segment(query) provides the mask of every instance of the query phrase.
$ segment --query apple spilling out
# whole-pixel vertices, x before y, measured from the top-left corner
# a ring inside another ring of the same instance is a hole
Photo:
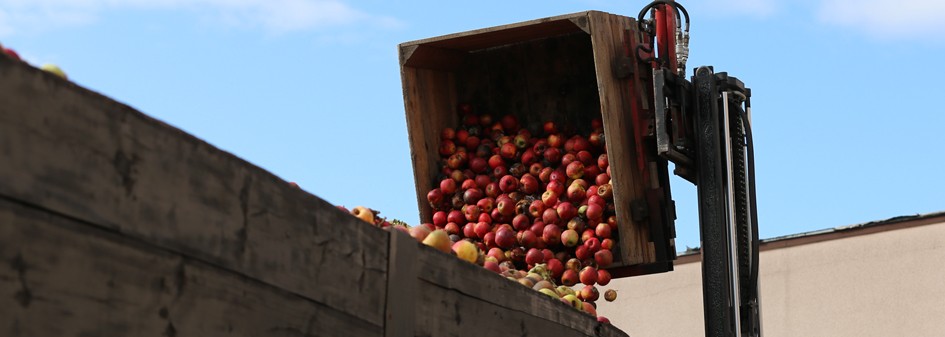
[[[381,218],[378,212],[362,206],[348,210],[342,206],[337,207],[368,223],[389,230],[402,230],[423,244],[485,268],[556,299],[580,311],[597,316],[595,301],[602,297],[607,300],[615,299],[615,292],[609,289],[602,296],[596,287],[608,285],[612,278],[608,270],[615,262],[613,250],[619,237],[610,170],[601,120],[592,120],[589,134],[578,134],[572,125],[559,125],[553,121],[545,121],[530,128],[511,114],[496,118],[486,113],[476,113],[471,105],[464,104],[459,107],[462,124],[441,130],[437,152],[440,157],[440,171],[426,197],[432,211],[432,216],[419,226],[411,227],[400,221]],[[599,322],[609,322],[606,318],[598,316]]]
[[[615,260],[613,251],[618,232],[610,170],[601,119],[594,119],[587,127],[552,121],[543,121],[534,125],[524,125],[513,114],[498,116],[478,112],[471,104],[461,104],[458,110],[461,125],[452,125],[439,132],[440,171],[427,195],[427,200],[432,210],[432,218],[423,220],[448,233],[453,241],[469,241],[482,248],[482,266],[503,273],[507,270],[524,271],[543,265],[549,272],[548,282],[569,287],[580,283],[587,287],[586,294],[573,294],[577,300],[592,303],[600,297],[594,285],[607,285],[610,281],[610,275],[605,268],[611,267]],[[591,130],[583,134],[575,130]]]

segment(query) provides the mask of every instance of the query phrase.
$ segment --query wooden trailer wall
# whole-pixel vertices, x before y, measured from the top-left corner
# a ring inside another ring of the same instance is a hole
[[[0,336],[486,336],[627,336],[622,331],[491,272],[421,245],[403,233],[380,230],[348,215],[318,197],[291,187],[277,176],[130,107],[15,60],[0,55],[0,327]]]

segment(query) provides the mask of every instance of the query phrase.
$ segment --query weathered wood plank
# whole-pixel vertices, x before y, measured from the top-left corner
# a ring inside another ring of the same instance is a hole
[[[433,212],[426,198],[427,193],[432,189],[437,176],[441,173],[439,156],[440,132],[447,126],[455,126],[459,121],[455,83],[455,76],[452,72],[408,67],[401,67],[404,92],[405,112],[411,153],[420,219],[432,219]]]
[[[0,131],[0,195],[46,208],[240,273],[360,317],[373,324],[382,326],[387,264],[387,234],[335,209],[332,205],[316,197],[289,187],[286,182],[259,168],[194,137],[114,101],[7,58],[0,59]]]
[[[550,320],[544,317],[534,315],[534,311],[522,311],[512,308],[500,306],[480,298],[463,293],[455,289],[443,288],[436,284],[423,282],[424,291],[419,295],[424,304],[417,307],[417,336],[510,336],[580,336],[627,337],[625,333],[611,325],[600,324],[595,321],[591,330],[579,330],[569,325],[571,317],[562,317],[563,321]],[[591,316],[574,311],[561,302],[559,307],[554,310],[572,311],[583,320],[595,320]],[[535,296],[546,297],[536,292]]]
[[[28,336],[346,336],[383,336],[381,327],[357,316],[348,314],[228,270],[194,260],[121,234],[1,199],[0,205],[0,295],[0,335],[13,337]]]
[[[385,332],[385,337],[409,337],[415,335],[415,310],[412,309],[417,305],[418,275],[419,267],[417,263],[418,247],[417,241],[409,235],[397,230],[392,230],[390,242],[389,267],[387,290]]]
[[[543,331],[541,326],[554,325],[554,331],[569,330],[571,335],[596,336],[627,336],[621,331],[611,326],[601,327],[594,317],[578,311],[545,295],[516,283],[474,264],[464,262],[450,255],[440,253],[422,245],[418,263],[421,270],[420,279],[427,283],[420,291],[423,302],[418,304],[418,328],[431,329],[432,336],[456,335],[449,327],[455,324],[461,327],[458,335],[468,335],[464,329],[486,329],[480,324],[499,325],[495,330],[485,330],[487,335],[506,329],[515,331],[514,336],[520,336],[522,327],[530,332],[526,335],[533,335],[533,329]],[[488,317],[503,317],[509,314],[512,321],[494,321]],[[482,314],[486,317],[469,317]]]
[[[608,156],[612,170],[612,184],[614,188],[614,201],[618,208],[617,216],[620,227],[619,244],[622,264],[637,264],[653,262],[653,249],[648,230],[644,223],[634,221],[630,209],[631,202],[644,200],[645,196],[642,167],[635,157],[640,150],[636,141],[633,137],[633,122],[630,114],[631,94],[630,80],[617,80],[614,72],[616,59],[624,54],[622,38],[625,30],[631,28],[630,18],[600,13],[589,17],[592,40],[595,49],[602,52],[595,54],[595,63],[604,123]]]

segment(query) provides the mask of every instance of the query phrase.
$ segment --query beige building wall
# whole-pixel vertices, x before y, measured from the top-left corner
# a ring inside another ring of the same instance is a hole
[[[760,278],[764,336],[945,336],[945,213],[902,222],[828,231],[766,242],[762,244]],[[603,288],[618,289],[618,300],[612,303],[599,301],[598,312],[631,336],[704,336],[701,284],[701,268],[698,255],[681,256],[673,272],[615,280]]]

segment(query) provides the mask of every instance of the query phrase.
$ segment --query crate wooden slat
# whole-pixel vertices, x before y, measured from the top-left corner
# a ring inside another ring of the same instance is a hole
[[[646,195],[643,168],[635,159],[638,147],[632,133],[631,105],[641,103],[632,96],[645,94],[649,73],[643,66],[629,79],[618,79],[615,70],[624,51],[624,39],[639,32],[632,18],[594,11],[590,11],[448,35],[400,44],[400,54],[406,116],[421,219],[431,219],[433,211],[426,200],[426,193],[435,187],[440,175],[440,132],[443,128],[459,126],[458,103],[469,103],[496,116],[511,113],[535,133],[542,121],[551,120],[561,125],[574,126],[585,134],[590,132],[589,122],[595,117],[603,120],[612,175],[619,228],[614,270],[617,276],[639,275],[670,270],[672,256],[657,254],[657,247],[661,252],[674,251],[672,236],[662,228],[652,228],[649,222],[633,218],[630,205],[634,202],[645,202]]]

